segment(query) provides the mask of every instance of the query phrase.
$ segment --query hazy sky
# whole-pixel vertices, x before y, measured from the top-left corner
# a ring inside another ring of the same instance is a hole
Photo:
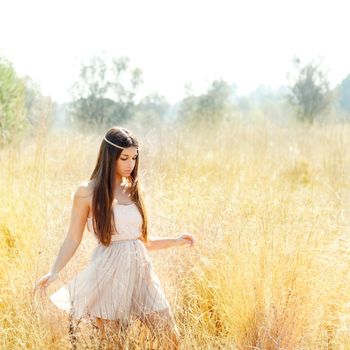
[[[152,91],[159,91],[172,103],[184,96],[186,83],[192,82],[196,93],[202,92],[214,78],[221,78],[237,84],[240,94],[247,93],[260,83],[273,87],[286,83],[286,72],[291,69],[291,59],[296,54],[303,60],[319,57],[324,59],[323,67],[329,71],[329,77],[333,86],[350,73],[349,23],[350,1],[292,0],[193,1],[189,0],[99,1],[76,0],[64,1],[23,1],[1,1],[0,32],[0,53],[11,61],[20,75],[28,74],[41,85],[42,91],[60,102],[70,100],[66,89],[77,79],[79,63],[94,54],[104,53],[106,57],[127,55],[131,60],[132,65],[140,67],[143,71],[144,86],[141,93],[146,94]]]

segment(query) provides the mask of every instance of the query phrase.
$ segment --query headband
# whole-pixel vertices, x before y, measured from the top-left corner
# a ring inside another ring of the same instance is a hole
[[[118,145],[111,142],[112,141],[107,140],[107,139],[104,135],[104,140],[108,143],[116,147],[121,149],[125,149],[125,147],[122,147]]]

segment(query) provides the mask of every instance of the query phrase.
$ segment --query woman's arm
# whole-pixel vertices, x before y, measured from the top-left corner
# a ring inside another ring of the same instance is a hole
[[[188,244],[192,246],[195,242],[195,238],[190,234],[184,234],[180,236],[175,238],[165,237],[159,237],[149,236],[148,239],[148,243],[146,244],[145,245],[148,250],[154,250],[165,249],[170,247],[181,246],[187,244]]]
[[[60,248],[59,252],[50,272],[45,275],[38,280],[35,285],[34,292],[38,289],[44,289],[57,278],[59,273],[73,256],[80,244],[86,223],[89,207],[89,201],[88,188],[84,185],[80,185],[74,194],[69,228],[66,236]]]
[[[76,251],[79,246],[81,242],[87,218],[89,208],[88,203],[88,188],[84,185],[80,185],[74,194],[69,227],[67,234],[60,248],[59,252],[51,270],[52,274],[60,272],[72,257]]]

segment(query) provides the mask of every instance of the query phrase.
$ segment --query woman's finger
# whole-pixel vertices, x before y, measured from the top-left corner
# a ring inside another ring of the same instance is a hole
[[[195,240],[194,236],[189,234],[185,234],[183,237],[188,240],[192,242],[195,242]]]
[[[34,292],[35,292],[40,288],[41,284],[40,280],[38,281],[37,281],[35,285]]]
[[[185,242],[185,243],[190,244],[192,245],[193,243],[193,241],[191,237],[185,237],[183,238]]]
[[[40,297],[42,297],[42,293],[43,293],[41,285],[38,289],[39,289],[39,293]]]

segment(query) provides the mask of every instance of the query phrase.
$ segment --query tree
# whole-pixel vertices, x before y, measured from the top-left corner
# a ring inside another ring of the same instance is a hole
[[[137,106],[136,116],[135,118],[148,126],[154,126],[164,121],[168,111],[171,107],[165,97],[155,92],[153,92],[141,99]]]
[[[292,76],[290,87],[290,93],[288,97],[289,102],[296,108],[299,119],[313,123],[314,119],[322,112],[326,110],[332,102],[332,95],[329,87],[329,83],[324,72],[320,69],[320,63],[310,62],[305,65],[301,65],[300,59],[296,58],[293,61],[295,72],[294,78]]]
[[[25,75],[22,79],[24,86],[24,100],[26,109],[26,113],[25,115],[26,119],[33,130],[38,131],[40,127],[44,132],[54,124],[53,108],[53,103],[50,97],[43,95],[39,86],[31,77]]]
[[[21,79],[17,75],[11,63],[5,59],[0,57],[0,145],[3,145],[13,140],[17,136],[24,131],[26,126],[25,117],[24,88],[24,85]]]
[[[342,81],[338,87],[338,99],[340,107],[347,112],[350,113],[350,74],[348,74],[346,78],[342,80]]]
[[[109,66],[103,61],[101,57],[93,56],[88,64],[82,64],[80,71],[80,78],[73,86],[71,90],[74,98],[72,114],[74,120],[85,123],[103,125],[109,123],[118,123],[131,118],[135,109],[135,97],[137,89],[142,82],[142,72],[139,68],[131,69],[129,66],[129,61],[128,57],[114,58]]]
[[[191,95],[187,97],[181,102],[179,110],[179,118],[188,122],[198,123],[199,122],[219,123],[228,115],[232,107],[232,104],[230,99],[232,94],[232,88],[225,80],[214,80],[208,88],[205,94],[198,96],[193,96]]]
[[[227,82],[223,80],[214,80],[208,90],[206,95],[202,96],[199,100],[199,113],[207,120],[214,122],[222,120],[230,107],[230,103],[229,99],[231,94],[231,89]]]

